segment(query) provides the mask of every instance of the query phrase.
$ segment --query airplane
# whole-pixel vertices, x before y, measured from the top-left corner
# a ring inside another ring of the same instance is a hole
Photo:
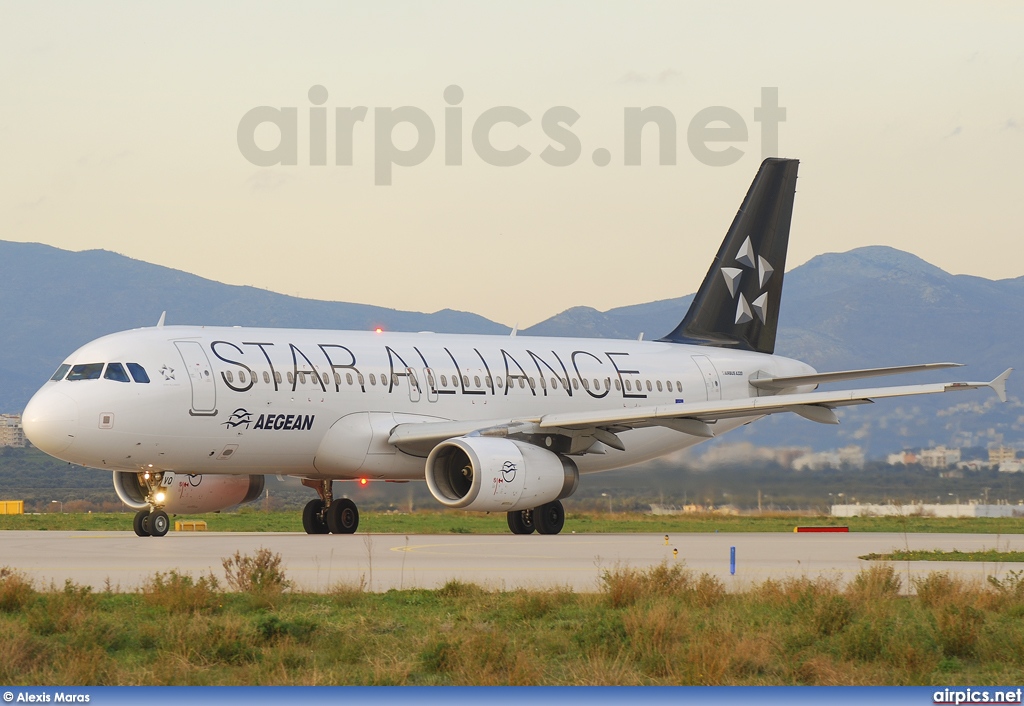
[[[423,481],[443,508],[504,513],[513,534],[558,534],[565,524],[562,500],[574,494],[582,475],[629,466],[689,447],[775,413],[793,413],[817,423],[837,424],[835,409],[886,398],[991,388],[1003,402],[1009,369],[989,382],[952,382],[818,392],[821,384],[954,367],[950,362],[820,373],[805,363],[774,354],[799,160],[773,158],[763,161],[689,309],[676,329],[654,341],[481,335],[187,326],[158,325],[104,336],[74,351],[29,401],[22,418],[25,436],[42,451],[71,463],[112,472],[115,492],[136,513],[133,525],[137,536],[165,536],[171,513],[220,511],[259,498],[266,474],[294,476],[317,493],[301,511],[307,534],[350,534],[358,529],[359,512],[352,499],[334,496],[335,481]]]

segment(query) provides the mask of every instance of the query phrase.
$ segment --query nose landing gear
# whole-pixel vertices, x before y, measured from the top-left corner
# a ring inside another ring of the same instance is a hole
[[[169,518],[166,512],[162,510],[140,510],[135,516],[133,522],[133,528],[137,536],[148,536],[161,537],[167,534],[169,527]]]

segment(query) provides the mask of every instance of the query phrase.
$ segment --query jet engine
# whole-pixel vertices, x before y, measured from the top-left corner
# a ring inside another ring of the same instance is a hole
[[[263,475],[205,475],[164,472],[157,485],[153,495],[163,494],[163,499],[157,499],[156,505],[168,513],[175,514],[215,512],[254,501],[263,493],[265,481]],[[114,488],[119,498],[132,509],[140,510],[149,509],[147,482],[138,473],[114,471],[113,476]]]
[[[426,461],[426,482],[433,497],[447,507],[472,511],[496,511],[507,512],[533,508],[571,495],[578,487],[579,471],[572,460],[528,443],[502,438],[478,437],[457,437],[441,443],[432,450]]]

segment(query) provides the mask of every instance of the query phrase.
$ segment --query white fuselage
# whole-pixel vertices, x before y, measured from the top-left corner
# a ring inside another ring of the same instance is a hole
[[[32,399],[24,414],[34,444],[68,462],[101,469],[129,471],[155,470],[207,474],[278,474],[314,478],[424,479],[423,460],[389,446],[386,433],[398,423],[420,421],[533,420],[550,413],[609,410],[719,399],[745,399],[759,394],[747,381],[753,376],[787,376],[813,373],[808,365],[774,355],[667,343],[618,340],[345,331],[168,326],[134,330],[102,337],[82,347],[64,362],[68,365],[134,363],[146,370],[150,383],[99,378],[47,382]],[[625,450],[605,449],[575,458],[581,473],[627,466],[690,446],[705,439],[656,426],[621,432]],[[329,428],[366,415],[365,434],[352,436],[352,462],[347,466],[317,464],[317,452]],[[717,436],[757,417],[722,420],[712,425]]]

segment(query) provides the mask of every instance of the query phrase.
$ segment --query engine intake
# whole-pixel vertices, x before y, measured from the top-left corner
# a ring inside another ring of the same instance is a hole
[[[205,475],[164,472],[161,490],[166,498],[160,506],[164,511],[174,514],[215,512],[254,501],[259,498],[265,487],[264,475]],[[148,491],[145,483],[141,481],[138,473],[115,471],[113,475],[113,484],[118,497],[132,509],[140,510],[152,507],[147,500]]]
[[[433,497],[447,507],[473,511],[511,511],[531,508],[572,495],[579,483],[579,470],[572,460],[528,443],[502,438],[478,437],[457,437],[441,443],[432,450],[426,461],[426,482]]]

